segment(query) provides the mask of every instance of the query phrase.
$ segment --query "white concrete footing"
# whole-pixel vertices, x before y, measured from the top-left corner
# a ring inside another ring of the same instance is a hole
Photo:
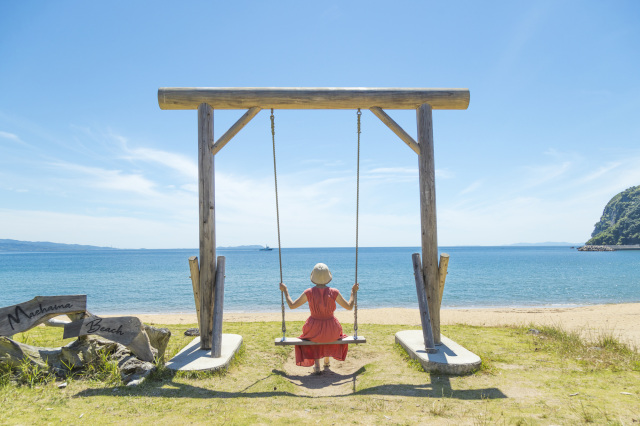
[[[435,372],[456,375],[462,375],[467,374],[479,368],[481,364],[481,358],[450,339],[441,334],[441,340],[442,344],[436,345],[437,353],[430,354],[425,351],[425,344],[422,330],[409,330],[396,333],[395,337],[395,341],[401,345],[412,359],[418,360],[427,372]]]
[[[200,337],[197,337],[169,361],[165,364],[166,368],[183,371],[197,371],[216,370],[223,369],[228,367],[233,357],[239,349],[242,343],[242,336],[234,334],[222,334],[221,358],[211,358],[211,350],[204,350],[200,349]]]

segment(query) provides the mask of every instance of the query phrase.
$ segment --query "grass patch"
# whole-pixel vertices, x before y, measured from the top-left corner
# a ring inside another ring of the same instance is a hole
[[[275,347],[272,340],[280,334],[280,323],[224,323],[224,332],[243,335],[242,350],[227,370],[211,373],[172,372],[162,367],[140,386],[131,388],[116,380],[107,356],[95,365],[91,374],[80,374],[69,367],[68,386],[62,389],[42,370],[25,369],[19,381],[15,371],[0,366],[0,416],[3,424],[60,423],[76,424],[81,422],[139,424],[176,423],[252,424],[257,423],[310,424],[412,424],[423,423],[464,424],[628,424],[640,421],[640,376],[637,352],[610,336],[584,341],[577,335],[552,327],[512,327],[491,328],[462,326],[443,326],[443,333],[481,357],[484,367],[476,373],[461,377],[425,373],[394,341],[395,332],[416,327],[362,324],[359,333],[367,337],[368,344],[349,347],[349,358],[360,366],[351,391],[337,396],[316,396],[313,379],[295,385],[284,372],[293,347]],[[64,344],[58,329],[38,327],[18,337],[32,345],[54,347]],[[193,338],[182,336],[188,326],[169,326],[172,335],[166,355],[168,360]],[[288,323],[292,335],[300,331],[302,323]],[[336,373],[336,382],[328,386],[339,386],[340,375]],[[529,328],[536,328],[540,334],[529,334]]]
[[[640,371],[640,354],[636,350],[621,342],[610,333],[603,333],[587,339],[583,339],[578,331],[568,331],[558,326],[546,326],[536,327],[532,325],[524,328],[532,337],[532,342],[536,350],[553,353],[561,358],[566,359],[568,363],[576,362],[585,368],[596,370],[627,371]],[[536,330],[540,333],[533,332],[528,330]]]

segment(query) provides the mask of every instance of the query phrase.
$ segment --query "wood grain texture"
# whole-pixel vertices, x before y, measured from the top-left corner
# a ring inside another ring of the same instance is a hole
[[[421,261],[419,252],[412,255],[412,260],[417,294],[425,348],[426,353],[436,353],[437,351],[435,347],[428,304],[423,279],[423,275]]]
[[[213,320],[212,337],[211,358],[220,358],[222,351],[222,335],[223,313],[224,290],[225,272],[225,257],[220,255],[217,259],[215,284],[214,293],[214,303]]]
[[[371,112],[375,115],[388,127],[418,155],[420,154],[420,148],[416,141],[399,125],[385,112],[381,108],[377,107],[370,108]]]
[[[284,342],[281,338],[276,338],[274,342],[276,346],[302,345],[303,346],[319,345],[340,344],[357,344],[366,343],[366,338],[363,336],[359,336],[356,338],[349,336],[348,337],[331,342],[325,343],[321,343],[313,342],[308,340],[304,340],[297,338],[293,338],[287,337]]]
[[[210,150],[213,143],[213,109],[210,105],[202,103],[198,108],[198,164],[199,186],[199,231],[200,287],[199,291],[200,297],[200,319],[201,349],[206,350],[211,349],[211,342],[213,323],[213,304],[215,272],[215,214],[214,157]]]
[[[252,107],[282,109],[368,109],[374,107],[389,109],[416,109],[421,105],[427,103],[434,109],[443,109],[462,110],[468,108],[470,97],[469,90],[464,88],[277,88],[230,88],[208,87],[166,87],[158,89],[158,100],[160,108],[164,110],[174,110],[197,109],[201,103],[206,103],[216,109],[248,109]]]
[[[91,316],[80,320],[72,322],[65,326],[63,337],[64,339],[87,335],[97,335],[121,344],[127,347],[139,358],[148,362],[153,362],[154,358],[148,336],[144,330],[142,323],[138,318],[130,316],[102,318],[97,316]]]
[[[192,282],[193,291],[196,310],[196,315],[198,322],[198,327],[200,330],[200,296],[199,292],[200,288],[200,277],[198,260],[198,256],[193,256],[189,258],[190,275]]]
[[[214,144],[211,150],[213,155],[215,155],[247,124],[262,110],[258,107],[252,107],[235,123],[230,127],[228,131],[223,134]]]
[[[448,254],[442,253],[440,256],[440,260],[438,269],[439,281],[439,301],[440,307],[442,304],[443,292],[444,290],[447,273],[448,270],[449,256]]]
[[[435,345],[440,343],[440,317],[439,294],[438,263],[437,228],[436,207],[434,150],[432,116],[432,109],[427,103],[419,107],[417,111],[418,143],[420,145],[419,168],[420,210],[421,216],[421,238],[423,275]]]
[[[50,319],[60,315],[72,313],[82,313],[86,311],[86,295],[65,295],[61,296],[38,296],[29,301],[0,309],[0,336],[11,336],[17,333],[26,331]]]

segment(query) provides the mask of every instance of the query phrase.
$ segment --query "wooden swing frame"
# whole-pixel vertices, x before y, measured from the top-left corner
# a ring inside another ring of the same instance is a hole
[[[261,109],[368,109],[375,115],[418,155],[422,255],[414,265],[422,325],[427,351],[440,342],[440,307],[446,272],[448,256],[444,255],[438,264],[434,153],[432,109],[463,110],[468,108],[470,97],[469,89],[399,88],[159,88],[158,103],[162,110],[198,110],[198,151],[200,266],[196,265],[198,287],[194,278],[194,291],[201,337],[201,349],[211,349],[211,357],[220,357],[222,342],[222,309],[224,278],[224,257],[215,258],[215,212],[214,157]],[[213,113],[215,109],[232,110],[248,110],[216,142],[213,137]],[[384,110],[417,110],[417,141],[412,138]],[[311,342],[288,338],[293,345],[315,344]],[[422,303],[421,293],[426,301]]]

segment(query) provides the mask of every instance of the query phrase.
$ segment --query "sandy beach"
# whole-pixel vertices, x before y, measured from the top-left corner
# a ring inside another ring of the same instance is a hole
[[[441,314],[442,325],[463,324],[479,326],[523,325],[533,324],[562,326],[565,330],[578,330],[587,338],[604,333],[611,333],[620,340],[640,349],[640,302],[620,304],[594,305],[582,307],[566,308],[501,308],[479,309],[442,309]],[[381,309],[358,309],[358,324],[392,324],[416,326],[421,324],[418,309],[392,308]],[[195,311],[191,313],[181,313],[137,315],[143,322],[159,324],[190,324],[197,323]],[[268,313],[224,313],[224,321],[232,322],[281,321],[281,312],[270,312]],[[308,310],[301,309],[294,312],[286,311],[287,321],[304,321],[308,315]],[[335,314],[342,323],[353,323],[353,313],[340,310]]]

